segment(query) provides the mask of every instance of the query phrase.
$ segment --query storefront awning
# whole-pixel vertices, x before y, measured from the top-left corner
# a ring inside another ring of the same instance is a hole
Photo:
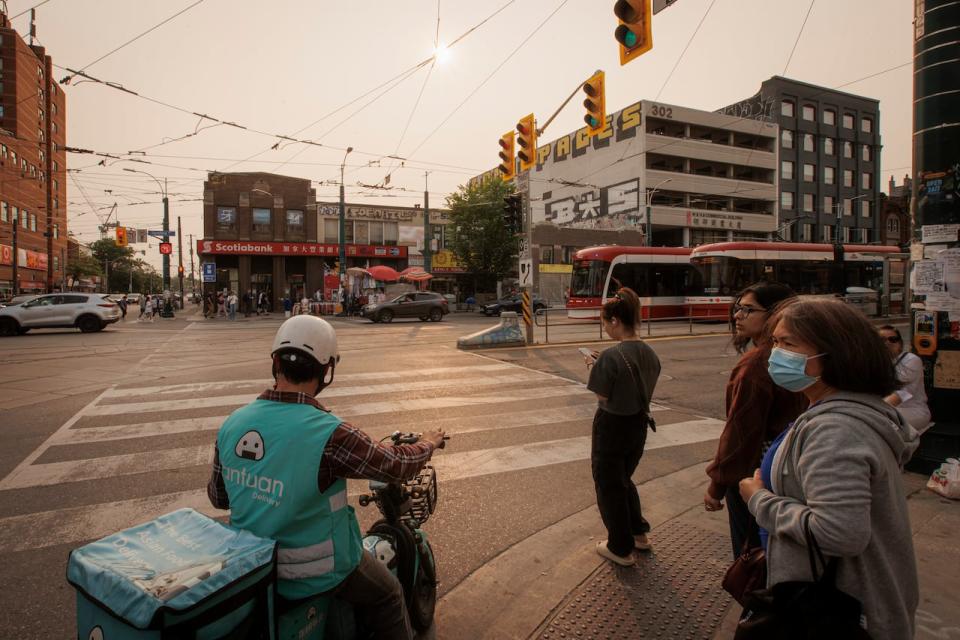
[[[413,282],[419,282],[426,281],[434,277],[433,275],[426,273],[420,270],[402,274],[400,277],[405,280]]]

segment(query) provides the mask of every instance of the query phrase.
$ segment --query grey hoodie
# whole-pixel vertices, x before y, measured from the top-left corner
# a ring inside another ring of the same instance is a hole
[[[907,504],[901,480],[901,469],[918,446],[918,433],[892,408],[876,396],[838,392],[801,414],[775,454],[771,474],[772,492],[762,488],[747,504],[759,523],[770,533],[767,552],[768,585],[794,580],[812,580],[802,524],[806,520],[824,555],[839,558],[837,587],[861,601],[868,633],[875,639],[906,640],[914,637],[914,616],[918,603],[918,583]]]

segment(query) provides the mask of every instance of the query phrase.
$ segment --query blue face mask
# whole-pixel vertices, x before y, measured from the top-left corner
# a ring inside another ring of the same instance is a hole
[[[819,376],[808,376],[805,371],[808,359],[820,357],[827,354],[820,354],[808,356],[776,347],[772,349],[768,362],[768,372],[775,384],[791,391],[798,392],[808,388],[817,382]]]

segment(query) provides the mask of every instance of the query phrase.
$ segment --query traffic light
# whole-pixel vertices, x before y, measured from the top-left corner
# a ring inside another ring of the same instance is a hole
[[[522,202],[520,194],[513,194],[508,196],[504,197],[503,219],[506,230],[511,234],[519,233],[522,229]]]
[[[500,137],[499,144],[502,150],[498,153],[501,160],[499,167],[503,181],[514,179],[515,173],[515,131],[509,131]]]
[[[651,23],[652,11],[652,0],[617,0],[613,11],[620,21],[620,25],[615,29],[615,37],[619,44],[621,66],[653,48]]]
[[[183,277],[185,272],[184,267],[183,265],[178,265],[178,275],[181,277]]]
[[[604,128],[606,120],[605,97],[605,75],[603,71],[598,71],[585,82],[582,88],[587,97],[583,102],[586,112],[584,119],[587,125],[588,132],[591,136],[601,132]]]
[[[529,170],[535,166],[536,160],[536,148],[537,136],[534,115],[531,113],[520,120],[516,126],[518,134],[517,143],[520,147],[516,154],[520,161],[520,170],[523,171]]]
[[[115,229],[116,234],[115,239],[116,245],[120,247],[124,247],[128,246],[127,230],[125,227],[117,226]]]

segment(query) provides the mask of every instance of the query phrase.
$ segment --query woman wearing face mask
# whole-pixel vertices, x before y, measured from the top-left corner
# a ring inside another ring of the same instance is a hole
[[[732,371],[726,389],[726,420],[715,457],[706,470],[710,483],[703,499],[706,511],[720,511],[726,501],[734,557],[740,554],[748,537],[750,547],[760,546],[757,528],[738,491],[738,481],[759,466],[763,451],[807,406],[802,394],[791,392],[774,384],[767,371],[767,360],[771,350],[768,319],[777,306],[794,300],[796,296],[792,289],[780,283],[760,282],[741,291],[731,309],[731,319],[734,330],[733,343],[742,356]]]
[[[860,600],[866,629],[874,640],[912,638],[918,597],[916,568],[901,469],[918,445],[918,433],[883,399],[899,387],[887,348],[865,316],[840,301],[814,300],[794,303],[776,314],[769,371],[774,383],[805,395],[811,406],[775,441],[752,477],[740,481],[740,494],[766,533],[768,585],[812,579],[805,533],[807,527],[825,556],[838,558],[836,588]]]
[[[651,549],[647,536],[651,526],[643,517],[638,492],[631,478],[643,453],[648,425],[653,426],[649,416],[650,402],[661,368],[659,360],[653,350],[637,336],[636,331],[640,316],[640,303],[637,294],[629,288],[622,288],[602,307],[601,316],[604,331],[619,344],[603,351],[596,360],[588,358],[587,364],[592,366],[587,387],[598,396],[598,406],[592,428],[591,464],[600,514],[608,533],[608,539],[597,543],[597,553],[616,564],[628,566],[634,564],[633,549],[646,551]]]
[[[923,363],[918,356],[904,349],[903,340],[899,330],[891,325],[882,325],[878,330],[893,358],[897,377],[904,386],[885,398],[886,403],[897,408],[910,425],[922,433],[929,427],[931,417],[923,380]]]

